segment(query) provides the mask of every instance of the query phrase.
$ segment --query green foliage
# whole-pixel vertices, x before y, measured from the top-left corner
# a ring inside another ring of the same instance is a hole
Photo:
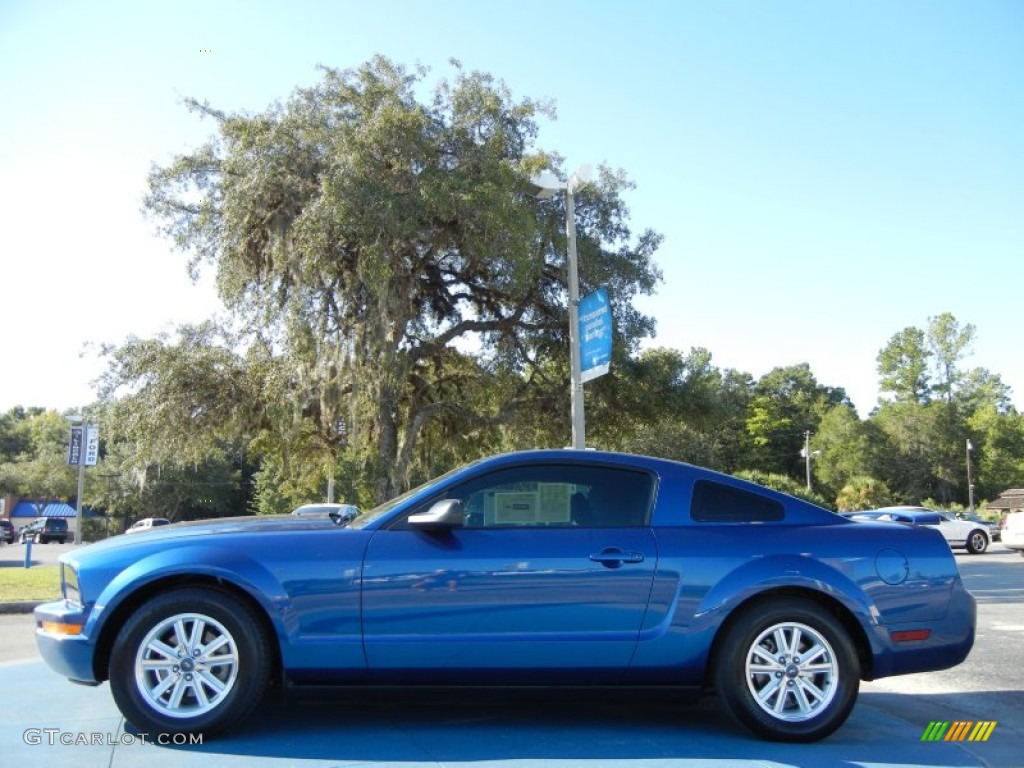
[[[897,402],[927,403],[931,389],[929,370],[929,361],[932,354],[926,346],[924,332],[914,327],[908,327],[893,336],[877,357],[878,371],[880,376],[879,387],[882,392],[892,392]]]
[[[893,495],[883,481],[867,476],[854,476],[849,478],[837,495],[835,505],[838,512],[856,511],[887,506],[893,504]]]
[[[934,365],[936,376],[932,391],[948,403],[953,403],[955,390],[963,375],[959,368],[959,362],[967,354],[975,336],[975,327],[970,324],[962,326],[951,313],[944,313],[938,316],[930,318],[927,338]]]
[[[778,474],[796,473],[801,462],[800,455],[807,432],[816,432],[822,416],[832,407],[848,402],[844,390],[818,384],[807,363],[774,369],[762,377],[757,383],[747,411],[746,428],[752,440],[752,452],[748,459],[748,467]]]
[[[807,490],[806,485],[802,485],[791,477],[783,475],[755,470],[744,470],[733,474],[737,477],[810,502],[823,507],[829,507],[829,503],[817,493]]]
[[[48,501],[73,497],[77,491],[77,470],[67,465],[67,447],[71,423],[66,417],[56,412],[35,408],[29,409],[15,408],[0,417],[0,442],[4,447],[4,455],[0,457],[0,495],[10,494],[35,500]]]

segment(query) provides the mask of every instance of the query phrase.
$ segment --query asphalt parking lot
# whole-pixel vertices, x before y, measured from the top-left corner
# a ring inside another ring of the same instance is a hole
[[[8,706],[0,723],[2,764],[33,766],[210,766],[391,766],[497,766],[512,768],[543,766],[772,766],[1024,766],[1024,558],[995,544],[986,556],[957,555],[965,581],[980,602],[977,645],[967,661],[954,669],[864,683],[858,705],[847,724],[829,739],[809,746],[760,742],[727,722],[713,697],[694,705],[641,692],[447,691],[351,693],[329,698],[267,701],[245,728],[201,744],[156,744],[146,735],[127,731],[106,687],[90,688],[71,685],[50,672],[35,655],[30,615],[0,616],[0,689]],[[930,721],[996,721],[996,726],[987,742],[921,742]],[[60,545],[43,545],[39,558],[55,558]]]

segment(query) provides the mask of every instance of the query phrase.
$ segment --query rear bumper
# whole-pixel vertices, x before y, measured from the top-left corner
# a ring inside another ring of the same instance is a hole
[[[944,618],[936,621],[914,623],[881,625],[876,627],[879,643],[886,651],[875,656],[873,679],[896,675],[945,669],[961,664],[969,654],[974,642],[977,612],[975,599],[966,589],[961,580],[957,579],[951,591],[949,608]],[[905,642],[898,642],[893,639],[894,633],[930,629],[928,639]]]
[[[1024,549],[1024,531],[1016,530],[1004,529],[1001,534],[1001,541],[1002,545],[1008,548],[1020,551]]]

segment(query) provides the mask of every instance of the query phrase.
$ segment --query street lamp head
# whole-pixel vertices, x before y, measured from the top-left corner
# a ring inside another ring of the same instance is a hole
[[[529,186],[531,194],[540,199],[548,199],[554,196],[557,192],[567,189],[566,183],[559,180],[551,171],[546,171],[538,176],[532,178]]]
[[[588,163],[579,167],[570,178],[567,186],[570,191],[574,192],[581,187],[586,185],[589,181],[592,175],[592,168]]]

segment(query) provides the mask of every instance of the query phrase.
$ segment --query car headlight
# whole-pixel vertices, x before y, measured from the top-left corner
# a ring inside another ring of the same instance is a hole
[[[61,563],[61,576],[62,594],[65,600],[81,605],[81,596],[79,584],[78,575],[73,566],[67,563]]]

